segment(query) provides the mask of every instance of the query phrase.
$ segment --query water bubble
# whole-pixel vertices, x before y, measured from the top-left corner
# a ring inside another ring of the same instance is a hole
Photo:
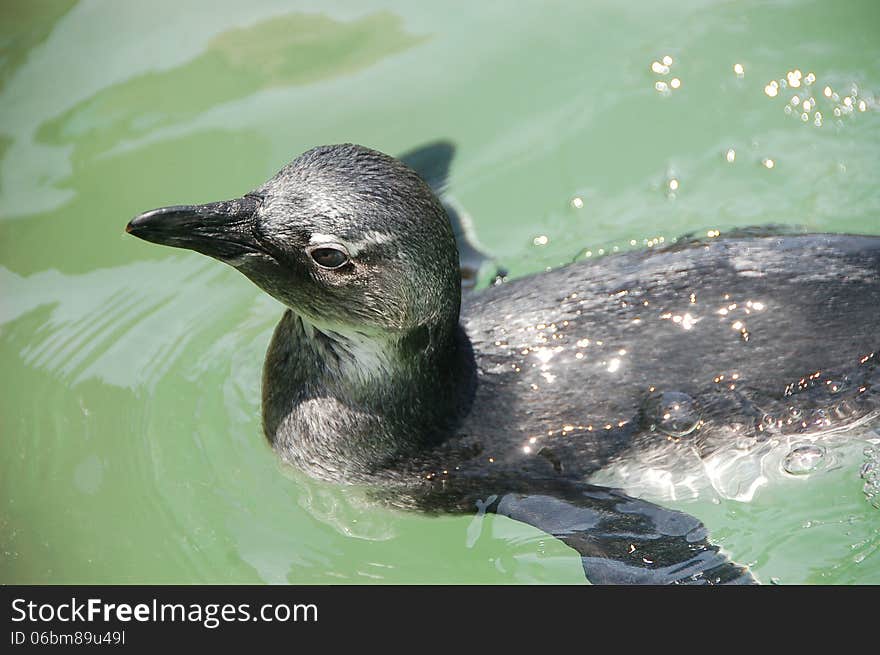
[[[735,448],[739,450],[746,451],[750,450],[753,443],[753,441],[746,437],[738,437],[734,443]]]
[[[674,78],[670,81],[670,85],[672,89],[679,89],[681,85],[681,82],[679,78]]]
[[[804,80],[807,85],[811,85],[816,81],[816,77],[814,73],[810,72],[805,76]]]
[[[744,75],[744,68],[742,64],[741,63],[738,63],[734,64],[733,69],[738,78],[742,78]]]
[[[649,396],[643,408],[644,417],[650,429],[655,429],[673,437],[683,437],[693,432],[700,424],[702,412],[698,402],[686,393],[680,392],[659,392]]]
[[[671,66],[673,63],[673,59],[670,55],[665,55],[662,59],[664,65],[667,66]]]
[[[814,444],[808,444],[795,447],[787,454],[783,461],[782,465],[785,471],[792,475],[802,475],[810,473],[814,471],[821,466],[824,460],[826,452],[824,448]]]
[[[661,94],[668,95],[669,91],[667,82],[657,81],[654,86],[656,91],[660,92]]]
[[[736,151],[732,148],[727,150],[725,154],[725,158],[728,163],[732,163],[735,161],[736,155]]]
[[[773,81],[765,86],[764,91],[767,96],[771,98],[776,97],[778,94],[779,84],[775,81]]]

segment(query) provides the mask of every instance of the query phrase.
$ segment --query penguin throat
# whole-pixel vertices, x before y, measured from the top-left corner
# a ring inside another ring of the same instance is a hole
[[[347,325],[319,321],[297,314],[300,330],[298,338],[300,345],[311,350],[317,360],[323,364],[322,375],[338,385],[347,383],[353,387],[380,384],[396,377],[405,363],[398,346],[399,338],[379,330],[359,330]]]

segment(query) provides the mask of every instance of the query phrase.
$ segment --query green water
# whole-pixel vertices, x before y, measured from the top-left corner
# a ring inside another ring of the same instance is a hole
[[[584,577],[574,552],[533,529],[498,517],[428,517],[369,506],[358,492],[316,483],[279,466],[260,433],[259,367],[280,307],[233,270],[199,255],[153,246],[122,234],[127,218],[150,207],[234,197],[257,185],[300,152],[316,144],[355,141],[395,154],[441,136],[457,143],[449,191],[473,217],[478,238],[515,276],[536,271],[577,255],[683,233],[773,222],[820,230],[880,234],[880,23],[877,0],[831,2],[480,2],[99,2],[2,0],[0,12],[0,424],[0,583],[89,583],[578,582]],[[747,503],[708,493],[670,503],[703,519],[716,541],[766,583],[880,583],[880,512],[867,501],[859,474],[865,443],[851,440],[830,447],[836,464],[803,479],[776,476]],[[797,68],[803,77],[771,98],[764,87]],[[797,110],[783,110],[797,92]]]

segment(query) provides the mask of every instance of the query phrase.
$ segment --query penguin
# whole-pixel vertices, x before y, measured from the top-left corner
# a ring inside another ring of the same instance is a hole
[[[432,513],[491,512],[537,527],[577,550],[590,583],[708,584],[756,582],[753,575],[714,546],[699,519],[591,482],[591,475],[647,452],[687,449],[703,457],[785,436],[813,436],[846,429],[880,415],[877,324],[880,317],[880,238],[859,235],[734,233],[724,238],[683,239],[666,248],[627,252],[573,264],[462,294],[461,251],[447,206],[438,198],[452,151],[441,144],[407,157],[425,176],[401,160],[356,144],[319,146],[300,155],[260,187],[237,198],[203,205],[166,207],[142,213],[127,223],[126,232],[153,243],[193,250],[231,265],[286,307],[269,344],[262,377],[262,418],[265,435],[279,458],[318,479],[367,487],[378,503]]]

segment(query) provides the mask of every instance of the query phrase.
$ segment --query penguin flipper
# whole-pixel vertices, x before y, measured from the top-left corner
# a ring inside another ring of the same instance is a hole
[[[397,157],[418,173],[428,184],[437,195],[446,212],[452,226],[459,252],[463,290],[468,291],[475,287],[485,266],[496,281],[506,276],[507,272],[495,266],[492,257],[483,251],[477,243],[472,221],[469,215],[445,191],[448,185],[448,177],[455,150],[454,143],[444,140],[439,140],[422,145]]]
[[[536,527],[561,540],[579,553],[587,579],[594,584],[757,584],[746,568],[729,560],[716,545],[709,543],[705,528],[699,520],[687,514],[627,496],[619,491],[591,485],[582,485],[558,494],[533,494],[511,493],[500,497],[489,510],[495,513]]]
[[[417,172],[439,196],[446,189],[451,163],[455,153],[455,146],[451,141],[439,140],[421,145],[398,156],[398,159]]]

